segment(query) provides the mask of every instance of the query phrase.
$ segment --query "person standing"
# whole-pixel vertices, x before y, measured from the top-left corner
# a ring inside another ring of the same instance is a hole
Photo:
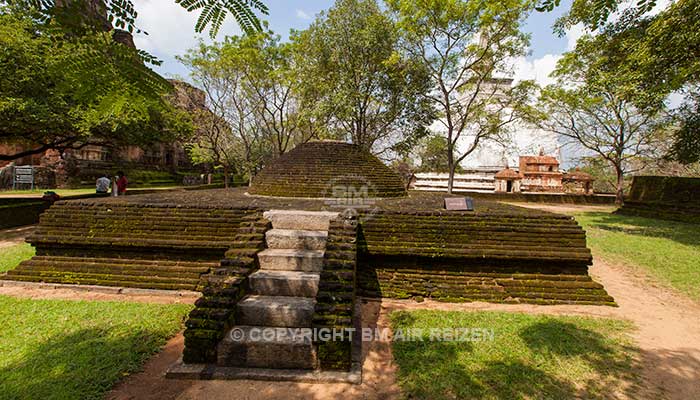
[[[96,184],[96,193],[99,194],[108,194],[110,187],[111,181],[107,175],[103,174],[100,178],[97,179]]]
[[[123,171],[119,171],[118,174],[117,184],[118,194],[120,196],[125,195],[127,189],[128,181]]]

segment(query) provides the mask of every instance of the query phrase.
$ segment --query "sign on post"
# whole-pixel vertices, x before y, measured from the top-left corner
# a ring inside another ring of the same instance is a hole
[[[17,185],[30,185],[32,191],[34,188],[34,170],[32,166],[15,166],[14,169],[13,190],[17,189]]]

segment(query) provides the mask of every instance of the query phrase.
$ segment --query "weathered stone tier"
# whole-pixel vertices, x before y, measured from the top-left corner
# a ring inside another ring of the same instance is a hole
[[[203,297],[197,300],[195,309],[191,311],[186,326],[185,335],[185,348],[183,354],[183,362],[188,363],[215,363],[217,359],[217,347],[231,327],[236,324],[236,311],[238,302],[248,293],[248,278],[258,267],[256,256],[258,252],[265,248],[265,232],[271,227],[270,222],[262,218],[262,213],[255,213],[244,216],[238,226],[238,231],[233,240],[232,248],[226,254],[226,258],[221,261],[221,266],[203,277],[200,289],[203,293]]]
[[[347,219],[331,220],[323,267],[321,274],[313,323],[314,328],[348,332],[353,326],[356,287],[355,277],[357,252],[356,245],[356,227]],[[352,347],[351,338],[346,335],[345,340],[326,341],[318,343],[318,356],[320,369],[328,370],[350,370],[352,362]]]
[[[370,153],[355,145],[344,143],[323,141],[325,142],[311,142],[300,145],[283,155],[267,166],[255,177],[248,191],[252,194],[287,197],[347,197],[338,191],[353,190],[352,196],[361,192],[363,197],[398,197],[406,195],[405,186],[400,177]]]
[[[676,204],[670,203],[650,203],[627,200],[621,208],[616,211],[617,214],[650,218],[655,218],[673,221],[677,221],[691,223],[700,224],[700,206]]]
[[[430,298],[441,301],[459,302],[478,301],[512,303],[551,304],[582,304],[615,305],[613,298],[609,296],[601,284],[594,282],[588,274],[560,273],[532,273],[514,272],[514,268],[493,267],[474,268],[464,264],[435,266],[418,262],[411,265],[400,262],[390,262],[378,263],[374,262],[370,264],[361,263],[358,269],[358,290],[361,295],[368,297],[386,297],[403,299],[412,298]]]
[[[427,212],[409,213],[387,212],[367,217],[361,226],[360,251],[367,256],[396,256],[470,259],[548,261],[586,266],[592,262],[590,250],[586,246],[585,231],[570,217],[553,214],[544,214],[534,215],[480,214]]]
[[[215,262],[192,262],[134,259],[45,256],[36,256],[30,260],[23,262],[20,268],[9,271],[5,279],[39,282],[71,284],[118,286],[124,287],[173,290],[196,290],[201,275],[219,264]]]
[[[531,214],[524,213],[480,212],[473,213],[425,211],[408,213],[386,212],[365,216],[360,228],[360,235],[358,239],[359,257],[357,270],[359,294],[369,297],[415,298],[430,298],[446,301],[480,301],[545,304],[597,304],[614,305],[614,301],[599,283],[593,282],[587,272],[592,260],[591,252],[586,246],[585,232],[572,217],[547,213]]]
[[[694,223],[700,223],[700,178],[669,177],[659,176],[634,176],[630,193],[624,204],[617,212],[619,214]]]
[[[233,243],[238,227],[244,216],[255,211],[243,209],[216,209],[187,207],[149,206],[133,204],[110,204],[90,201],[84,202],[57,202],[41,216],[40,225],[27,241],[37,248],[37,256],[23,263],[7,274],[6,279],[37,282],[131,287],[136,288],[183,290],[197,290],[201,276],[216,266]]]

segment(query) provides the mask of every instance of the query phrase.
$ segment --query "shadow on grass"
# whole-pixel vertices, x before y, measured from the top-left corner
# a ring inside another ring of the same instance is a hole
[[[131,372],[138,371],[148,357],[158,350],[162,339],[160,333],[147,330],[136,330],[127,332],[116,332],[115,328],[109,327],[105,329],[85,329],[66,335],[57,335],[44,340],[17,361],[6,365],[0,369],[0,396],[4,399],[100,399],[119,380],[123,378]]]
[[[522,342],[505,337],[501,343],[437,342],[394,342],[394,356],[399,366],[399,382],[409,398],[434,399],[465,398],[509,399],[533,398],[542,399],[594,398],[615,399],[622,392],[630,395],[637,390],[636,386],[621,385],[621,380],[625,382],[635,382],[632,366],[635,349],[610,344],[601,334],[566,322],[553,320],[527,325],[516,332]],[[591,372],[585,377],[576,376],[583,360],[583,370]],[[492,347],[485,350],[476,346]],[[395,324],[404,327],[410,325]],[[570,362],[578,366],[571,367]]]
[[[589,212],[581,215],[585,218],[591,221],[584,224],[589,227],[611,232],[623,233],[638,236],[662,238],[672,240],[682,244],[694,246],[700,245],[700,225],[694,224],[662,220],[640,217],[597,212]]]

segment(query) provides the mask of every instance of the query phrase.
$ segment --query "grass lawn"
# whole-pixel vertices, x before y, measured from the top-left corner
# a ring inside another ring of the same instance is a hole
[[[696,300],[700,300],[700,226],[678,222],[603,213],[583,213],[575,215],[578,222],[586,229],[588,244],[595,255],[632,268],[638,268],[656,280],[681,292]]]
[[[67,196],[89,194],[95,193],[95,187],[90,188],[70,189],[46,189],[24,190],[14,190],[0,191],[0,197],[5,196],[9,197],[14,196],[34,196],[39,197],[43,196],[44,192],[50,191],[56,192],[59,196],[63,197]]]
[[[638,378],[634,373],[634,357],[637,351],[627,333],[633,329],[631,323],[615,320],[572,317],[556,317],[497,312],[449,312],[423,310],[408,312],[391,313],[392,329],[421,329],[425,331],[435,328],[480,328],[493,330],[493,340],[479,341],[393,341],[393,355],[398,367],[398,381],[406,398],[429,399],[536,399],[613,398],[633,390]]]
[[[42,197],[45,191],[51,191],[55,192],[62,197],[89,194],[95,194],[95,187],[88,187],[90,188],[68,189],[47,189],[25,190],[14,190],[0,191],[0,197],[26,196],[35,197]],[[129,188],[133,190],[143,189],[154,190],[176,189],[182,187],[178,185],[147,185],[143,186],[137,185],[130,185]]]
[[[186,305],[165,305],[112,302],[93,302],[54,300],[30,300],[0,296],[0,319],[3,323],[0,332],[0,398],[9,399],[99,399],[120,379],[140,369],[144,361],[182,328],[184,318],[192,306]]]
[[[21,243],[8,247],[0,248],[0,273],[13,269],[22,261],[29,259],[35,255],[35,249],[29,243]]]

